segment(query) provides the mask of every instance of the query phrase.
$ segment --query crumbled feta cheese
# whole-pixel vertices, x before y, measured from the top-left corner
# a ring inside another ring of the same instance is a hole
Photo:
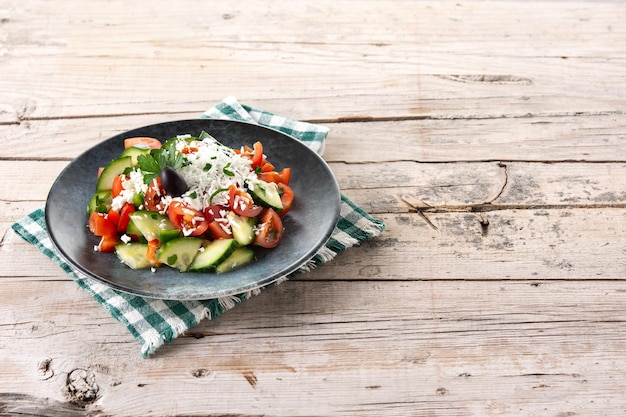
[[[131,237],[125,234],[123,234],[120,238],[121,241],[125,243],[129,243],[132,240]]]
[[[186,163],[178,171],[189,187],[188,191],[180,197],[175,198],[184,202],[196,210],[200,210],[212,204],[228,205],[228,188],[232,185],[242,189],[246,184],[255,182],[259,179],[251,166],[251,160],[235,153],[233,149],[223,145],[211,137],[189,143],[184,140],[179,140],[176,144],[176,149],[180,151],[189,145],[198,150],[185,155]]]
[[[143,172],[137,170],[132,170],[128,176],[123,178],[122,183],[123,190],[119,195],[112,199],[112,209],[119,212],[125,203],[133,203],[134,195],[137,194],[145,194],[148,187],[144,182]]]

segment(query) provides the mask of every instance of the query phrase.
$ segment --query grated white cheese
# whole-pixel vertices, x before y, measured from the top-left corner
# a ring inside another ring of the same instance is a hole
[[[213,138],[206,138],[202,141],[196,141],[189,143],[184,140],[177,140],[176,149],[181,152],[187,146],[197,148],[197,152],[185,154],[186,164],[177,171],[184,178],[189,188],[187,192],[177,199],[181,200],[196,210],[200,210],[212,204],[228,205],[228,194],[227,190],[232,184],[241,189],[247,184],[251,184],[259,180],[252,167],[250,159],[237,154],[230,148],[221,144]]]
[[[138,170],[132,170],[127,179],[125,176],[122,181],[122,185],[123,189],[121,193],[112,200],[112,209],[119,212],[125,203],[132,203],[135,194],[145,194],[148,187],[144,182],[144,177],[142,172]]]

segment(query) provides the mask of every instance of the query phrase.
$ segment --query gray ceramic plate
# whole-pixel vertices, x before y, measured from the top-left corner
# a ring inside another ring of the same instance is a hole
[[[54,183],[49,193],[45,210],[45,221],[54,246],[68,263],[86,275],[121,291],[147,297],[176,300],[193,299],[210,299],[244,292],[270,283],[294,270],[314,255],[329,238],[339,218],[340,194],[336,179],[323,159],[304,144],[277,131],[248,123],[218,120],[196,119],[162,123],[131,130],[108,139],[85,152],[67,166]],[[147,270],[133,270],[122,264],[114,254],[94,252],[93,248],[99,241],[87,228],[86,206],[95,189],[98,167],[104,166],[122,152],[124,138],[136,136],[151,136],[164,141],[179,134],[198,135],[204,130],[226,145],[238,148],[243,145],[250,145],[258,140],[262,142],[265,154],[278,170],[291,167],[291,185],[295,195],[294,203],[290,211],[283,219],[285,230],[283,239],[277,248],[270,250],[255,248],[258,261],[225,274],[203,273],[182,273],[165,266],[154,272]]]

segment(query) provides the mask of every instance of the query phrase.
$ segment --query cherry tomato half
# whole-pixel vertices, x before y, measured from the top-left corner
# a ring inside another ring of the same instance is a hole
[[[118,223],[117,232],[125,232],[130,222],[130,218],[129,215],[136,210],[134,205],[129,203],[125,203],[120,211],[120,218]]]
[[[275,248],[279,243],[282,238],[283,232],[283,224],[278,214],[273,209],[269,208],[263,212],[259,225],[257,225],[258,231],[253,242],[253,244],[266,248]]]
[[[290,168],[285,168],[279,172],[274,171],[264,172],[258,175],[259,179],[260,179],[266,182],[282,183],[289,186],[291,172]]]
[[[232,238],[232,231],[229,224],[225,222],[215,220],[210,222],[208,226],[208,232],[209,236],[213,239],[221,239]]]
[[[122,182],[124,178],[122,175],[120,175],[115,177],[112,184],[111,197],[114,198],[120,195],[121,193],[124,189]]]
[[[99,213],[99,212],[94,211],[90,214],[89,221],[89,228],[92,233],[96,236],[111,236],[116,235],[117,231],[117,224],[113,220],[109,218],[108,214]]]
[[[280,217],[285,216],[292,206],[294,195],[293,190],[287,185],[282,183],[278,183],[277,185],[283,207],[283,210],[278,213]]]
[[[228,207],[216,204],[206,206],[203,211],[204,216],[207,221],[212,222],[216,219],[223,218],[228,211]]]
[[[162,200],[166,193],[164,188],[159,177],[156,177],[148,186],[144,199],[144,206],[146,210],[162,212],[165,207]]]
[[[251,196],[243,190],[239,189],[232,184],[229,188],[229,207],[236,215],[247,217],[257,217],[263,210],[262,206],[255,205]]]
[[[116,245],[121,242],[117,236],[117,235],[106,235],[101,237],[101,239],[98,245],[98,251],[103,252],[113,252],[115,249],[115,245]]]
[[[168,212],[168,216],[173,225],[182,231],[184,236],[198,236],[203,234],[208,229],[209,223],[204,217],[203,213],[190,207],[179,201],[174,201],[169,205]]]

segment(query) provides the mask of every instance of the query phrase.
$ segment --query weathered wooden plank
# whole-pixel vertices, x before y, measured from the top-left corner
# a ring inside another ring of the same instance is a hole
[[[109,2],[106,9],[98,10],[83,7],[81,2],[67,2],[66,7],[76,12],[70,15],[50,4],[40,5],[37,14],[10,4],[3,11],[4,40],[0,62],[7,76],[0,83],[0,121],[11,123],[47,118],[202,111],[206,105],[232,94],[243,100],[254,98],[263,107],[289,113],[298,118],[334,120],[338,118],[487,117],[622,112],[626,85],[623,72],[625,34],[621,26],[626,10],[620,2],[604,2],[599,4],[555,2],[540,6],[512,2],[463,5],[452,2],[362,2],[357,9],[351,1],[325,1],[313,4],[282,4],[280,8],[260,7],[255,1],[201,6],[189,1],[159,6],[159,12],[140,4],[131,7],[124,1]],[[554,21],[545,17],[559,15],[559,31],[555,34]],[[119,33],[113,28],[133,26],[134,30]],[[167,83],[163,83],[162,73],[168,73]],[[371,93],[384,90],[384,95]]]
[[[545,117],[447,120],[412,120],[396,122],[321,123],[330,129],[324,157],[327,161],[356,163],[390,161],[447,162],[472,161],[596,161],[623,161],[623,138],[626,134],[626,115],[617,115]],[[0,159],[72,159],[96,144],[114,135],[130,129],[159,122],[198,117],[201,111],[194,113],[143,115],[139,116],[91,118],[34,121],[18,125],[0,125],[4,146],[0,147]],[[205,101],[204,109],[211,107],[215,102]],[[293,112],[287,111],[285,115],[296,116]]]
[[[440,211],[480,209],[490,210],[500,208],[549,207],[555,206],[572,207],[619,207],[626,203],[626,163],[549,163],[495,162],[423,163],[408,161],[354,164],[331,162],[330,166],[338,180],[341,190],[369,211],[375,213],[406,212],[411,202],[427,211]],[[0,220],[5,219],[11,204],[33,201],[44,202],[53,182],[70,161],[28,161],[3,161],[0,165],[0,202],[8,204],[6,209],[0,211]]]
[[[625,385],[618,358],[626,346],[624,334],[615,331],[615,323],[625,320],[623,309],[625,283],[612,281],[580,282],[451,282],[447,281],[390,283],[333,281],[329,282],[292,281],[259,295],[214,321],[199,324],[189,336],[177,339],[150,359],[141,359],[130,335],[72,283],[19,282],[11,280],[2,284],[14,295],[0,306],[0,352],[3,358],[0,392],[17,394],[3,395],[1,406],[42,404],[42,399],[60,409],[72,410],[77,398],[67,395],[68,380],[84,378],[83,392],[95,395],[83,403],[86,413],[107,415],[238,414],[252,415],[274,408],[279,397],[281,415],[405,415],[424,409],[434,416],[544,414],[604,412],[619,404]],[[237,393],[238,401],[232,401],[232,393]]]
[[[623,209],[609,208],[597,208],[557,209],[498,210],[478,213],[465,212],[377,214],[388,226],[381,236],[349,250],[318,270],[305,275],[303,279],[321,280],[341,278],[351,280],[436,280],[441,279],[464,280],[553,279],[624,279],[626,275],[626,238],[623,231],[626,227],[626,214]],[[20,276],[29,279],[65,279],[63,273],[41,254],[10,231],[6,229],[0,249],[0,261],[3,265],[0,277]]]

